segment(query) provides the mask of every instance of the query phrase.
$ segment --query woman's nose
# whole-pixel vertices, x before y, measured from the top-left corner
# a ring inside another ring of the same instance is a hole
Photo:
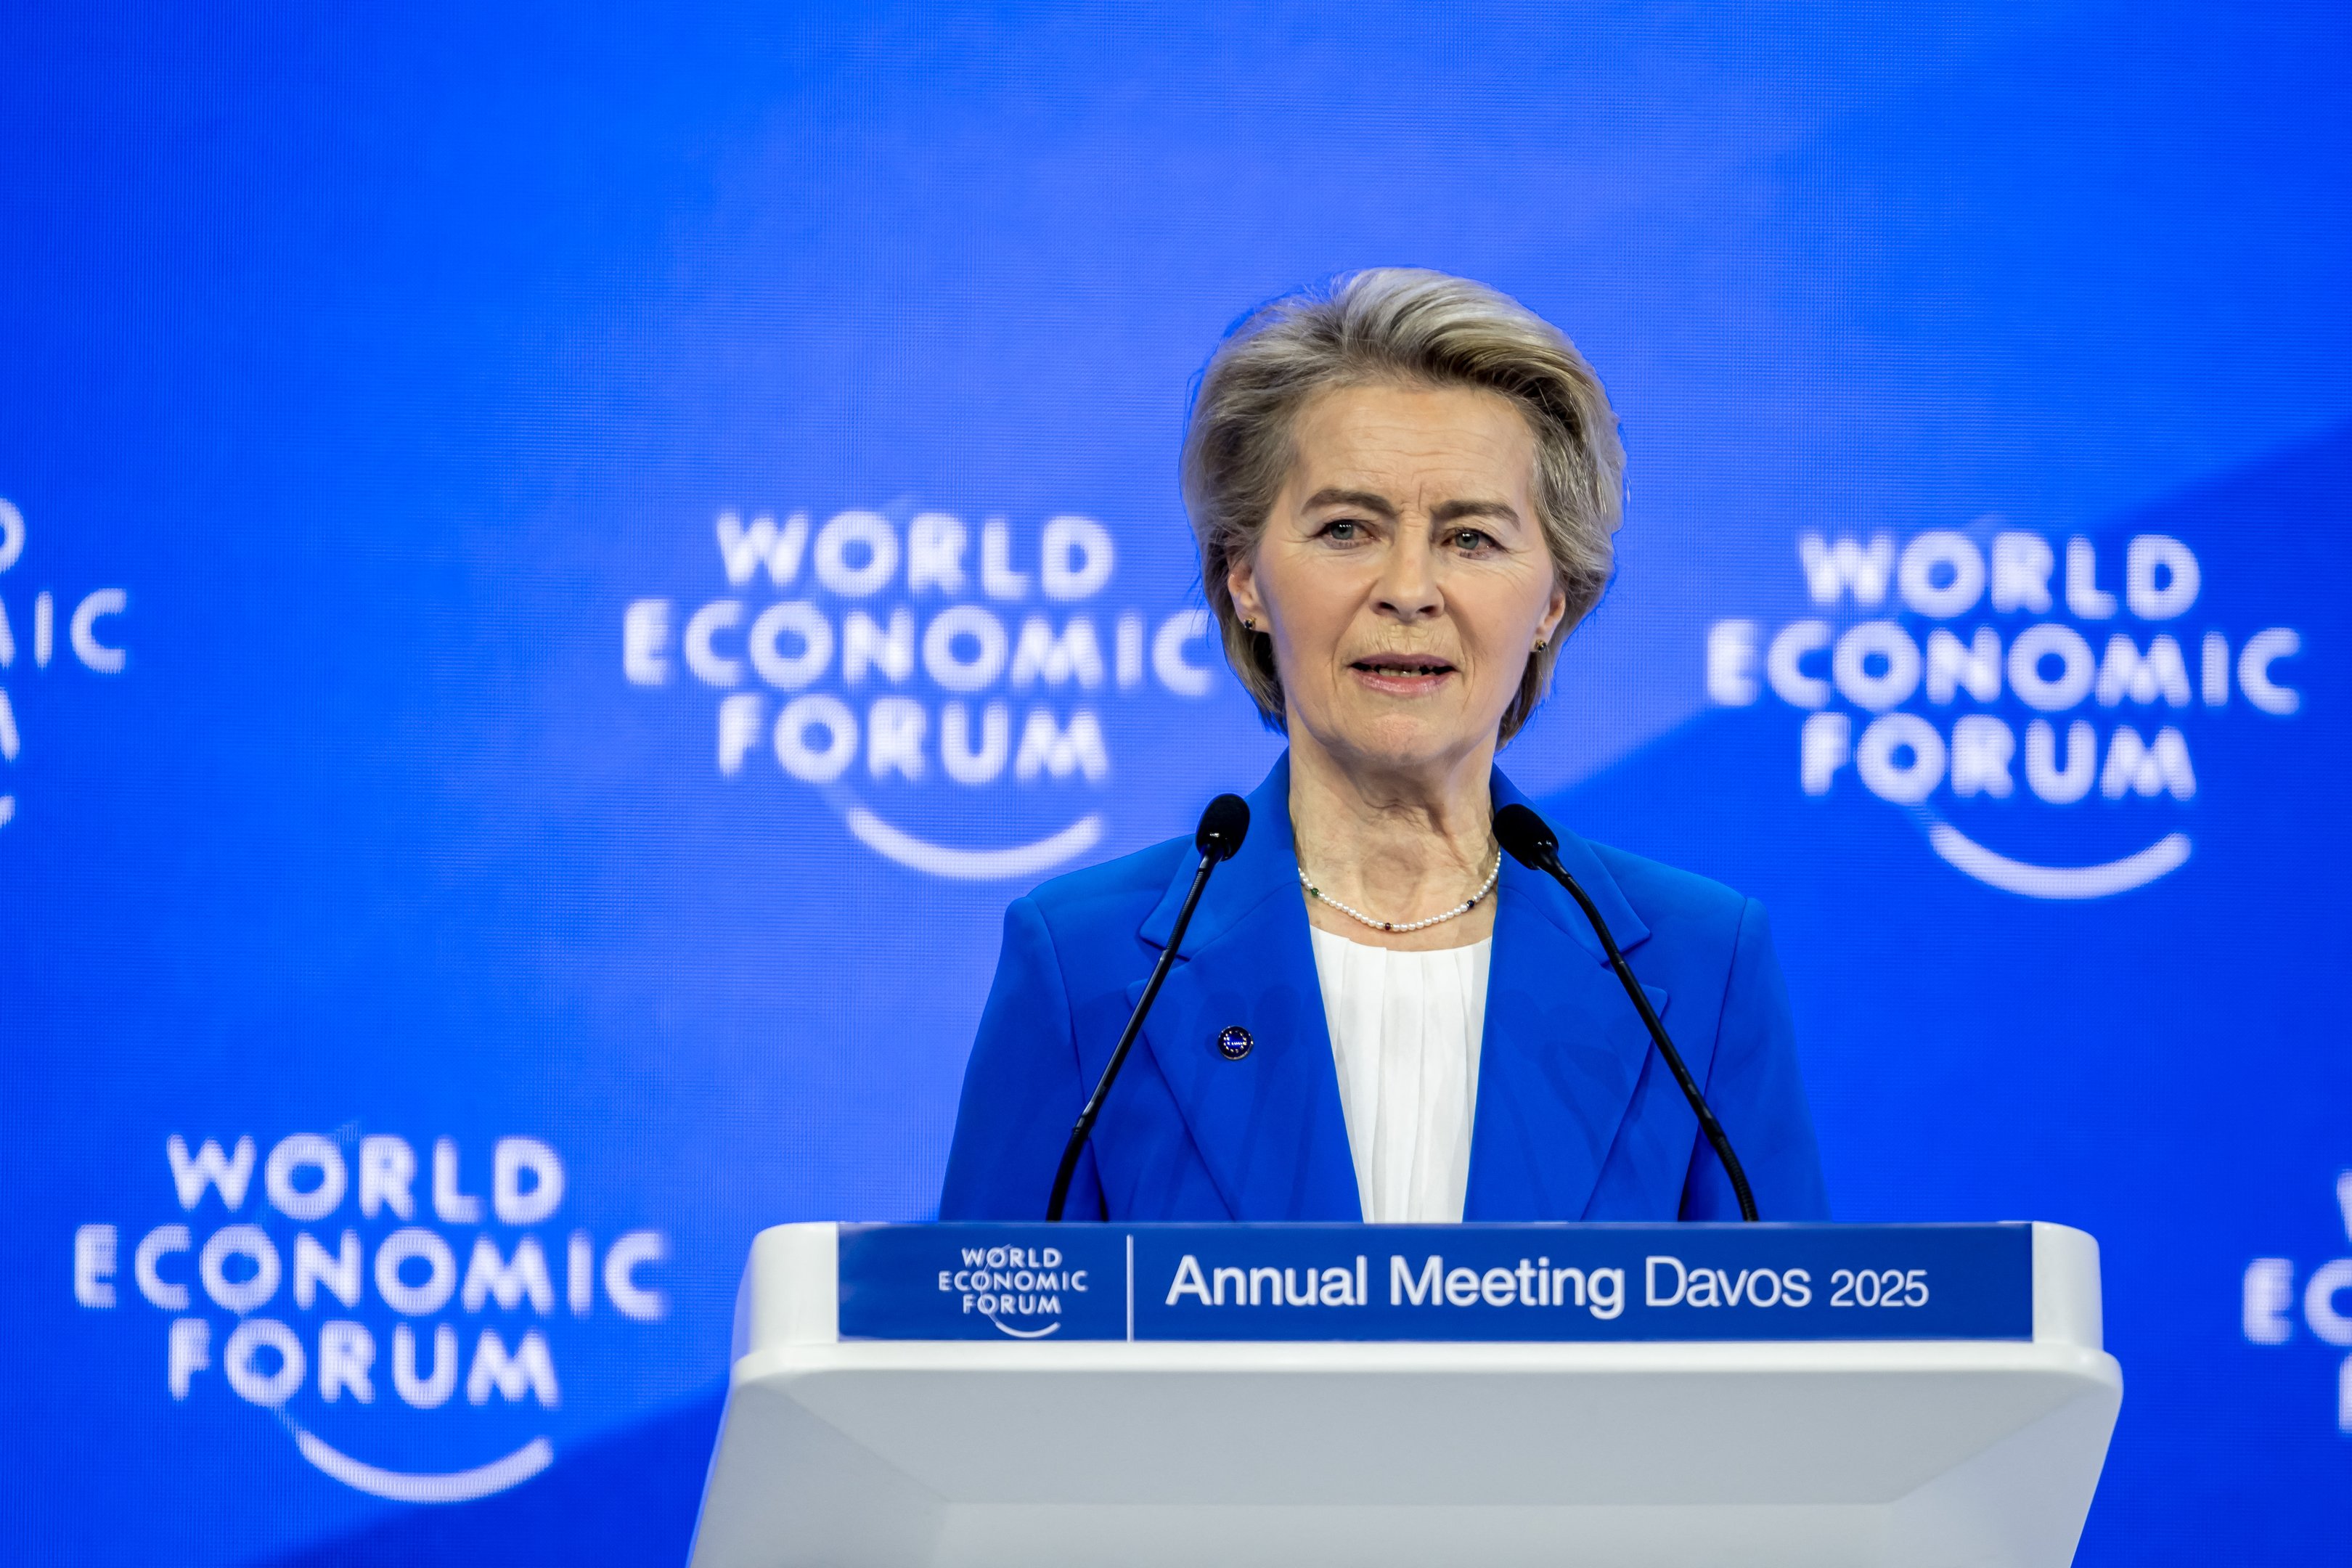
[[[1376,608],[1408,622],[1436,616],[1443,607],[1433,553],[1427,541],[1406,531],[1386,553],[1376,589]]]

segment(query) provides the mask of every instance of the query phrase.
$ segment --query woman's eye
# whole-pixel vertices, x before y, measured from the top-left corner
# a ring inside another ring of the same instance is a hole
[[[1481,531],[1474,529],[1459,529],[1453,531],[1451,541],[1455,548],[1467,552],[1475,552],[1492,544],[1491,538]]]
[[[1347,520],[1339,520],[1328,523],[1324,531],[1326,537],[1338,542],[1352,542],[1360,537],[1361,525],[1357,521]]]

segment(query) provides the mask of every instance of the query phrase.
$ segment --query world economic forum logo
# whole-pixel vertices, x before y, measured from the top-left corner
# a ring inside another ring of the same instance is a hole
[[[623,676],[640,688],[690,682],[712,697],[711,765],[730,779],[764,769],[816,790],[860,843],[890,860],[932,875],[977,880],[1032,877],[1091,849],[1108,831],[1098,802],[1115,770],[1105,715],[1110,706],[1156,695],[1199,700],[1213,689],[1209,616],[1198,607],[1154,610],[1108,600],[1118,557],[1112,531],[1093,519],[1062,514],[1026,530],[996,517],[973,525],[951,513],[847,510],[825,519],[722,511],[694,556],[714,581],[706,595],[641,597],[627,605],[620,628]],[[993,824],[998,839],[970,843],[974,821]]]
[[[47,679],[53,665],[77,665],[94,675],[111,676],[124,671],[129,653],[120,644],[114,619],[128,609],[128,594],[121,587],[100,587],[71,593],[63,597],[46,585],[16,598],[13,611],[9,595],[0,594],[0,827],[16,816],[19,805],[8,776],[23,754],[25,739],[16,704],[11,700],[7,683]],[[29,530],[19,508],[0,498],[0,581],[5,581],[24,556]]]
[[[1019,1339],[1043,1339],[1057,1333],[1063,1326],[1063,1296],[1088,1293],[1092,1269],[1070,1265],[1057,1247],[959,1247],[956,1268],[939,1269],[937,1288],[941,1294],[961,1297],[961,1310],[984,1318],[1000,1334]]]
[[[559,1152],[536,1137],[507,1136],[469,1152],[448,1137],[422,1147],[399,1135],[344,1130],[336,1136],[298,1131],[276,1140],[264,1158],[255,1139],[168,1138],[155,1173],[169,1176],[163,1219],[85,1223],[74,1234],[73,1289],[81,1309],[143,1317],[133,1300],[163,1316],[158,1385],[174,1402],[231,1399],[276,1415],[306,1461],[346,1487],[409,1503],[460,1503],[509,1489],[547,1468],[556,1455],[547,1429],[581,1370],[560,1357],[565,1333],[595,1333],[598,1321],[649,1325],[668,1314],[659,1272],[670,1251],[665,1233],[646,1228],[606,1236],[557,1225],[569,1181]]]
[[[1863,538],[1806,533],[1796,542],[1795,562],[1815,612],[1772,627],[1754,619],[1723,618],[1708,628],[1706,689],[1715,704],[1742,708],[1770,696],[1806,715],[1797,733],[1796,775],[1805,795],[1832,798],[1853,782],[1871,796],[1916,812],[1935,852],[1967,876],[2013,893],[2043,900],[2086,900],[2118,894],[2164,877],[2191,858],[2189,810],[2200,790],[2191,736],[2219,740],[2235,713],[2267,721],[2294,716],[2303,699],[2287,679],[2304,639],[2292,626],[2231,626],[2195,616],[2204,577],[2197,554],[2179,538],[2143,532],[2115,547],[2007,529],[1990,518],[1974,529]]]
[[[2299,1291],[2296,1262],[2285,1258],[2257,1258],[2247,1266],[2242,1278],[2242,1331],[2249,1343],[2282,1347],[2295,1339],[2297,1316],[2313,1339],[2333,1350],[2352,1351],[2352,1315],[2342,1309],[2352,1304],[2352,1256],[2322,1262],[2302,1279]],[[2340,1431],[2352,1436],[2352,1353],[2338,1364],[2336,1421]],[[2352,1169],[2338,1174],[2334,1194],[2348,1242],[2352,1242]]]

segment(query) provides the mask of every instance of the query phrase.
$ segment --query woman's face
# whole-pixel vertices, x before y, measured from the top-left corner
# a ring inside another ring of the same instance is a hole
[[[1378,769],[1412,769],[1457,762],[1492,746],[1536,641],[1554,634],[1566,609],[1534,508],[1536,442],[1517,407],[1501,395],[1479,390],[1376,384],[1322,392],[1299,410],[1293,436],[1296,460],[1252,558],[1234,566],[1227,580],[1240,613],[1270,636],[1294,742],[1307,737],[1340,761]]]

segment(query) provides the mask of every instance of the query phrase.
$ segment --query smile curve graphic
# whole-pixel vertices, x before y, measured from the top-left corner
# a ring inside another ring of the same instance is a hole
[[[2053,868],[2018,861],[1979,845],[1945,822],[1935,822],[1927,828],[1931,846],[1939,856],[1964,873],[1994,888],[2028,897],[2053,900],[2087,900],[2109,896],[2144,886],[2175,870],[2190,858],[2192,844],[2186,833],[2172,832],[2143,849],[2116,860],[2095,866]]]
[[[985,1313],[992,1324],[1003,1333],[1009,1336],[1029,1340],[1041,1339],[1056,1332],[1062,1325],[1058,1321],[1039,1331],[1024,1331],[1010,1327],[996,1316],[992,1310]]]
[[[862,805],[850,804],[843,809],[844,819],[852,835],[877,853],[902,865],[934,876],[964,880],[1001,880],[1036,876],[1082,853],[1100,841],[1106,829],[1102,816],[1091,813],[1049,837],[1026,845],[991,850],[970,850],[932,844],[893,826]]]
[[[418,1474],[386,1470],[344,1455],[290,1420],[288,1425],[303,1457],[319,1470],[357,1490],[393,1501],[425,1504],[463,1503],[510,1489],[543,1471],[555,1458],[551,1443],[544,1436],[536,1437],[515,1452],[479,1467],[446,1474]]]

